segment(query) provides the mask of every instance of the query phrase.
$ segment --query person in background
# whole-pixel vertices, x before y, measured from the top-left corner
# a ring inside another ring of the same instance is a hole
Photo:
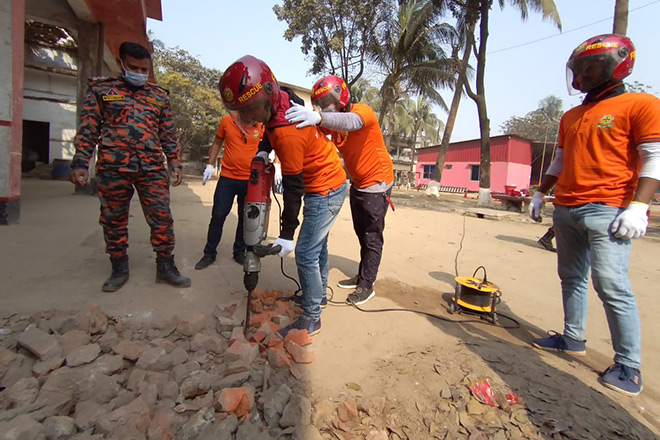
[[[236,61],[225,70],[221,80],[221,93],[224,104],[230,111],[237,111],[243,123],[262,122],[267,129],[257,155],[268,161],[268,150],[274,149],[281,164],[284,208],[282,213],[280,236],[272,245],[281,247],[280,258],[295,250],[296,263],[302,291],[302,303],[303,313],[298,320],[277,332],[283,338],[293,329],[306,330],[310,336],[316,334],[321,330],[321,304],[326,292],[329,268],[328,259],[328,236],[344,202],[346,191],[346,177],[335,145],[314,127],[298,130],[289,124],[284,115],[290,104],[290,99],[297,99],[280,88],[269,66],[257,58],[247,55]],[[294,245],[294,233],[299,224],[298,216],[304,198],[303,219],[297,239]]]
[[[349,304],[360,305],[365,303],[375,296],[374,286],[381,260],[384,240],[383,234],[387,209],[391,204],[390,195],[394,180],[393,162],[385,144],[377,117],[369,105],[350,102],[350,93],[344,80],[333,75],[320,78],[312,88],[312,104],[317,110],[309,109],[299,105],[294,105],[287,111],[286,116],[290,123],[298,123],[297,128],[301,129],[310,126],[318,126],[326,133],[331,135],[343,158],[346,169],[352,181],[350,189],[350,205],[354,230],[360,243],[360,260],[357,274],[349,279],[340,281],[337,286],[355,290],[346,297]]]
[[[530,217],[539,220],[545,194],[556,183],[553,222],[555,232],[564,311],[564,330],[562,334],[550,331],[547,338],[534,339],[532,344],[537,348],[585,356],[588,294],[588,276],[590,269],[594,288],[604,305],[615,354],[614,364],[602,373],[599,379],[604,386],[625,394],[635,396],[642,390],[641,365],[641,325],[635,296],[631,288],[628,272],[632,240],[645,234],[648,222],[649,202],[660,185],[660,98],[644,93],[625,93],[623,79],[632,72],[636,54],[632,41],[623,35],[605,34],[588,39],[573,51],[567,63],[568,86],[570,94],[587,93],[582,104],[565,113],[560,122],[557,155],[541,181],[539,191],[534,194],[530,207]]]
[[[547,231],[537,242],[545,249],[552,252],[557,252],[552,242],[555,237],[554,226],[550,226]]]
[[[214,141],[210,148],[208,162],[203,173],[203,185],[212,178],[213,170],[213,165],[216,161],[220,151],[224,144],[224,151],[221,161],[221,170],[214,194],[212,213],[202,258],[195,264],[195,269],[201,270],[206,268],[216,260],[218,244],[221,240],[225,219],[230,212],[236,198],[238,219],[233,246],[233,260],[240,265],[244,263],[246,246],[243,236],[244,203],[247,193],[251,162],[257,151],[259,142],[263,133],[263,126],[259,124],[246,125],[241,123],[235,113],[221,118]]]
[[[74,141],[76,149],[72,164],[71,180],[78,185],[84,186],[88,183],[90,159],[98,143],[97,176],[98,188],[101,206],[100,223],[103,227],[106,250],[110,257],[112,272],[102,287],[103,291],[111,292],[120,289],[129,278],[128,249],[128,222],[130,201],[137,190],[145,218],[151,229],[151,243],[156,256],[156,281],[167,283],[176,287],[187,287],[191,285],[190,279],[181,275],[175,264],[173,254],[175,240],[170,204],[170,178],[165,161],[174,175],[173,187],[180,185],[183,179],[179,146],[167,90],[147,81],[151,63],[151,55],[146,48],[137,43],[125,42],[120,45],[117,61],[124,73],[118,77],[101,77],[91,78],[79,120],[78,131]]]

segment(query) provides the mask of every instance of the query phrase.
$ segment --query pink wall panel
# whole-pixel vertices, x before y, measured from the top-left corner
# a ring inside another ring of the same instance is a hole
[[[491,138],[491,190],[495,192],[505,192],[505,185],[516,185],[516,189],[529,188],[531,168],[531,145],[529,141],[515,137],[506,135]],[[480,141],[478,139],[450,144],[442,176],[441,186],[465,187],[472,191],[477,191],[479,186],[478,181],[471,181],[471,166],[480,164]],[[435,165],[440,146],[419,150],[416,171],[416,184],[428,184],[430,179],[423,177],[424,165]]]

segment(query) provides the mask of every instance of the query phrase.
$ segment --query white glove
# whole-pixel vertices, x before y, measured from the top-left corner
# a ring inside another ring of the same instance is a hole
[[[273,165],[275,170],[274,177],[274,182],[273,182],[275,187],[279,187],[282,183],[282,179],[281,164],[279,163],[274,163]]]
[[[614,233],[615,237],[622,239],[634,239],[645,235],[648,223],[647,212],[649,208],[649,205],[637,202],[631,202],[627,209],[620,214],[613,222],[611,228],[611,232]]]
[[[291,124],[299,122],[301,123],[295,126],[299,129],[309,126],[315,126],[321,122],[321,116],[319,112],[312,110],[298,104],[292,102],[290,108],[285,112],[285,117],[289,122]]]
[[[545,194],[539,191],[537,191],[533,196],[529,208],[529,214],[530,218],[537,222],[541,222],[541,209],[544,204],[543,199]]]
[[[284,257],[289,254],[293,251],[295,246],[293,240],[288,240],[280,238],[279,238],[273,243],[273,247],[274,246],[280,245],[282,247],[281,250],[278,255],[281,257]]]
[[[256,155],[256,157],[258,157],[262,158],[265,162],[267,165],[269,162],[269,153],[265,151],[259,151]]]
[[[213,166],[208,164],[207,164],[203,173],[203,178],[202,182],[204,186],[208,180],[209,181],[212,177],[213,173]]]

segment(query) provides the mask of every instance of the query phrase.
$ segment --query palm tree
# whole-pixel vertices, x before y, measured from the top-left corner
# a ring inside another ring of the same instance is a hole
[[[374,86],[365,78],[359,78],[350,88],[352,102],[360,102],[369,105],[375,112],[379,112],[382,102],[379,89]]]
[[[617,34],[626,35],[628,22],[628,18],[629,0],[616,0],[615,7],[614,19],[613,28],[613,33]]]
[[[395,127],[391,130],[394,136],[397,140],[396,145],[396,158],[401,158],[401,145],[407,145],[411,152],[411,158],[414,162],[418,141],[418,137],[422,139],[422,144],[436,143],[439,139],[440,130],[444,129],[444,123],[432,112],[432,103],[427,99],[422,96],[418,96],[416,100],[409,97],[404,97],[396,103],[394,114]]]
[[[464,87],[468,95],[476,104],[479,117],[481,148],[479,192],[478,205],[491,205],[490,190],[490,122],[488,116],[485,93],[485,70],[487,43],[489,32],[489,14],[494,0],[468,0],[462,9],[463,13],[470,14],[473,19],[479,19],[479,34],[477,39],[476,29],[470,45],[477,59],[476,78],[476,92],[472,87],[467,79],[467,71],[460,72],[464,77]],[[550,20],[561,30],[561,23],[557,9],[553,0],[498,0],[500,8],[504,8],[507,3],[519,10],[523,21],[528,18],[530,9],[541,13],[544,20]]]
[[[446,109],[446,105],[437,90],[453,82],[451,60],[445,56],[441,44],[449,39],[453,31],[452,27],[438,21],[444,11],[439,7],[434,6],[432,0],[400,0],[398,10],[393,11],[393,20],[386,25],[383,32],[382,45],[373,55],[374,62],[384,71],[385,77],[381,90],[382,98],[379,120],[382,126],[394,128],[394,106],[406,93],[424,96]],[[385,130],[385,138],[388,148],[392,132]],[[388,121],[384,124],[386,117]]]
[[[474,32],[476,24],[475,13],[473,10],[465,9],[462,14],[458,14],[454,39],[452,43],[452,59],[454,63],[456,79],[453,87],[454,93],[441,140],[438,157],[432,175],[432,179],[439,185],[441,180],[447,153],[459,107],[461,99],[464,93],[464,85],[467,78],[471,77],[471,68],[469,65],[469,60],[472,53],[472,47],[474,40]],[[459,53],[462,49],[463,55],[459,59]]]

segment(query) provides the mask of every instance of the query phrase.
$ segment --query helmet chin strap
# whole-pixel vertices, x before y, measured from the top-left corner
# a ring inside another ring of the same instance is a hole
[[[616,96],[624,92],[623,85],[623,81],[609,80],[597,86],[588,91],[582,104],[586,104],[592,102],[596,102],[611,96]],[[620,86],[622,90],[617,90]]]

